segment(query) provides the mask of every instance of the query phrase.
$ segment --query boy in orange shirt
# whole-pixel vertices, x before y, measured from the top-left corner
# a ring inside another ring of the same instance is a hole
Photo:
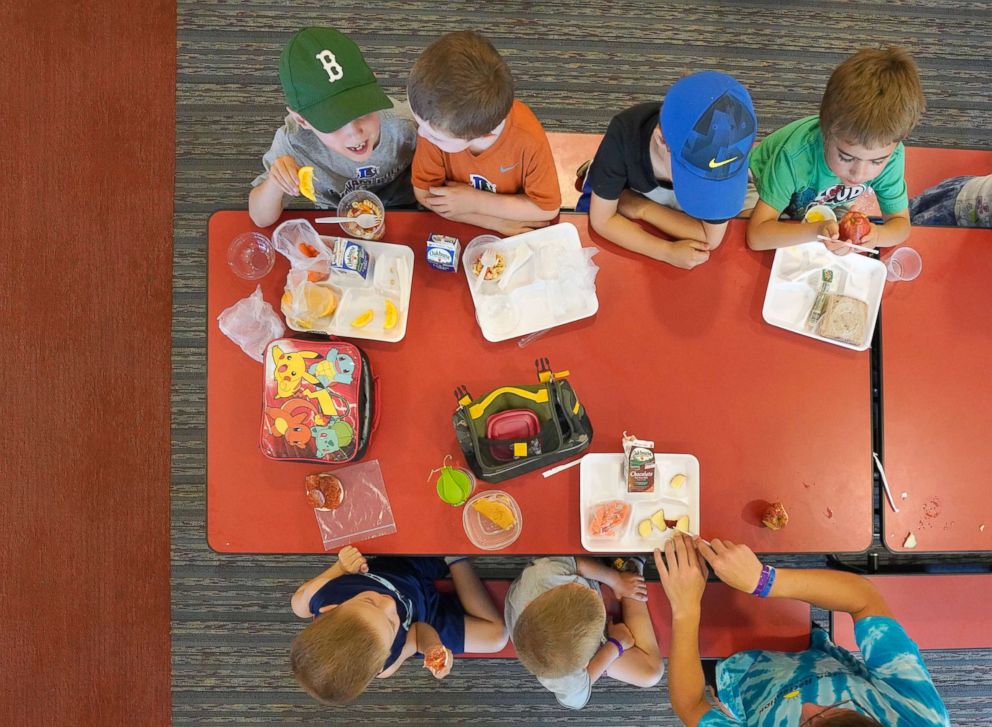
[[[426,49],[412,68],[408,84],[408,98],[420,131],[412,167],[414,193],[419,203],[448,219],[480,226],[508,236],[543,226],[558,215],[561,201],[556,169],[547,137],[540,122],[526,105],[513,99],[513,81],[508,67],[494,47],[482,35],[468,30],[446,34]]]

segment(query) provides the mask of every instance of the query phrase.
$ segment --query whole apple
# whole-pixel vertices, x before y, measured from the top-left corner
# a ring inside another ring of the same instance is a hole
[[[839,223],[839,231],[840,239],[859,244],[864,236],[870,233],[871,229],[871,224],[867,216],[860,212],[854,211],[849,211],[842,218]]]

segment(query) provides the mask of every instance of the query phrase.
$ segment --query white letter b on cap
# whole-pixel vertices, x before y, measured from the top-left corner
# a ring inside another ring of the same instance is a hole
[[[337,61],[333,53],[329,50],[324,49],[314,57],[321,63],[324,69],[328,73],[329,82],[333,83],[343,77],[343,69]]]

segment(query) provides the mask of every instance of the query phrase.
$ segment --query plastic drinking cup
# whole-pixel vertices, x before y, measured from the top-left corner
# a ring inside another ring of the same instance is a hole
[[[894,251],[886,261],[886,280],[891,281],[909,281],[918,277],[922,270],[922,259],[918,252],[911,248],[901,247]]]
[[[228,263],[234,273],[245,280],[254,280],[264,277],[272,270],[275,260],[275,253],[271,242],[265,235],[255,232],[248,232],[239,235],[233,239],[229,246],[227,255]]]

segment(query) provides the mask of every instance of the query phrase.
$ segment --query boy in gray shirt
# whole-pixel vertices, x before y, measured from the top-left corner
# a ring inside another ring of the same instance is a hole
[[[300,30],[289,42],[280,57],[280,78],[288,104],[286,117],[263,161],[266,171],[253,180],[248,212],[257,226],[269,226],[278,219],[288,199],[299,195],[299,167],[312,166],[316,207],[336,208],[342,196],[355,189],[367,189],[378,195],[386,206],[413,205],[415,201],[410,181],[410,168],[416,141],[416,124],[407,104],[394,101],[383,93],[356,44],[343,34],[330,28],[313,27]]]
[[[580,557],[537,558],[511,585],[505,600],[505,620],[520,661],[548,689],[553,692],[561,706],[580,710],[589,700],[592,685],[604,674],[636,686],[651,687],[657,684],[663,673],[663,664],[647,606],[647,588],[642,574],[643,560],[633,558],[626,560],[624,571],[618,571],[595,559]],[[608,584],[622,604],[623,622],[608,624],[599,583]]]

